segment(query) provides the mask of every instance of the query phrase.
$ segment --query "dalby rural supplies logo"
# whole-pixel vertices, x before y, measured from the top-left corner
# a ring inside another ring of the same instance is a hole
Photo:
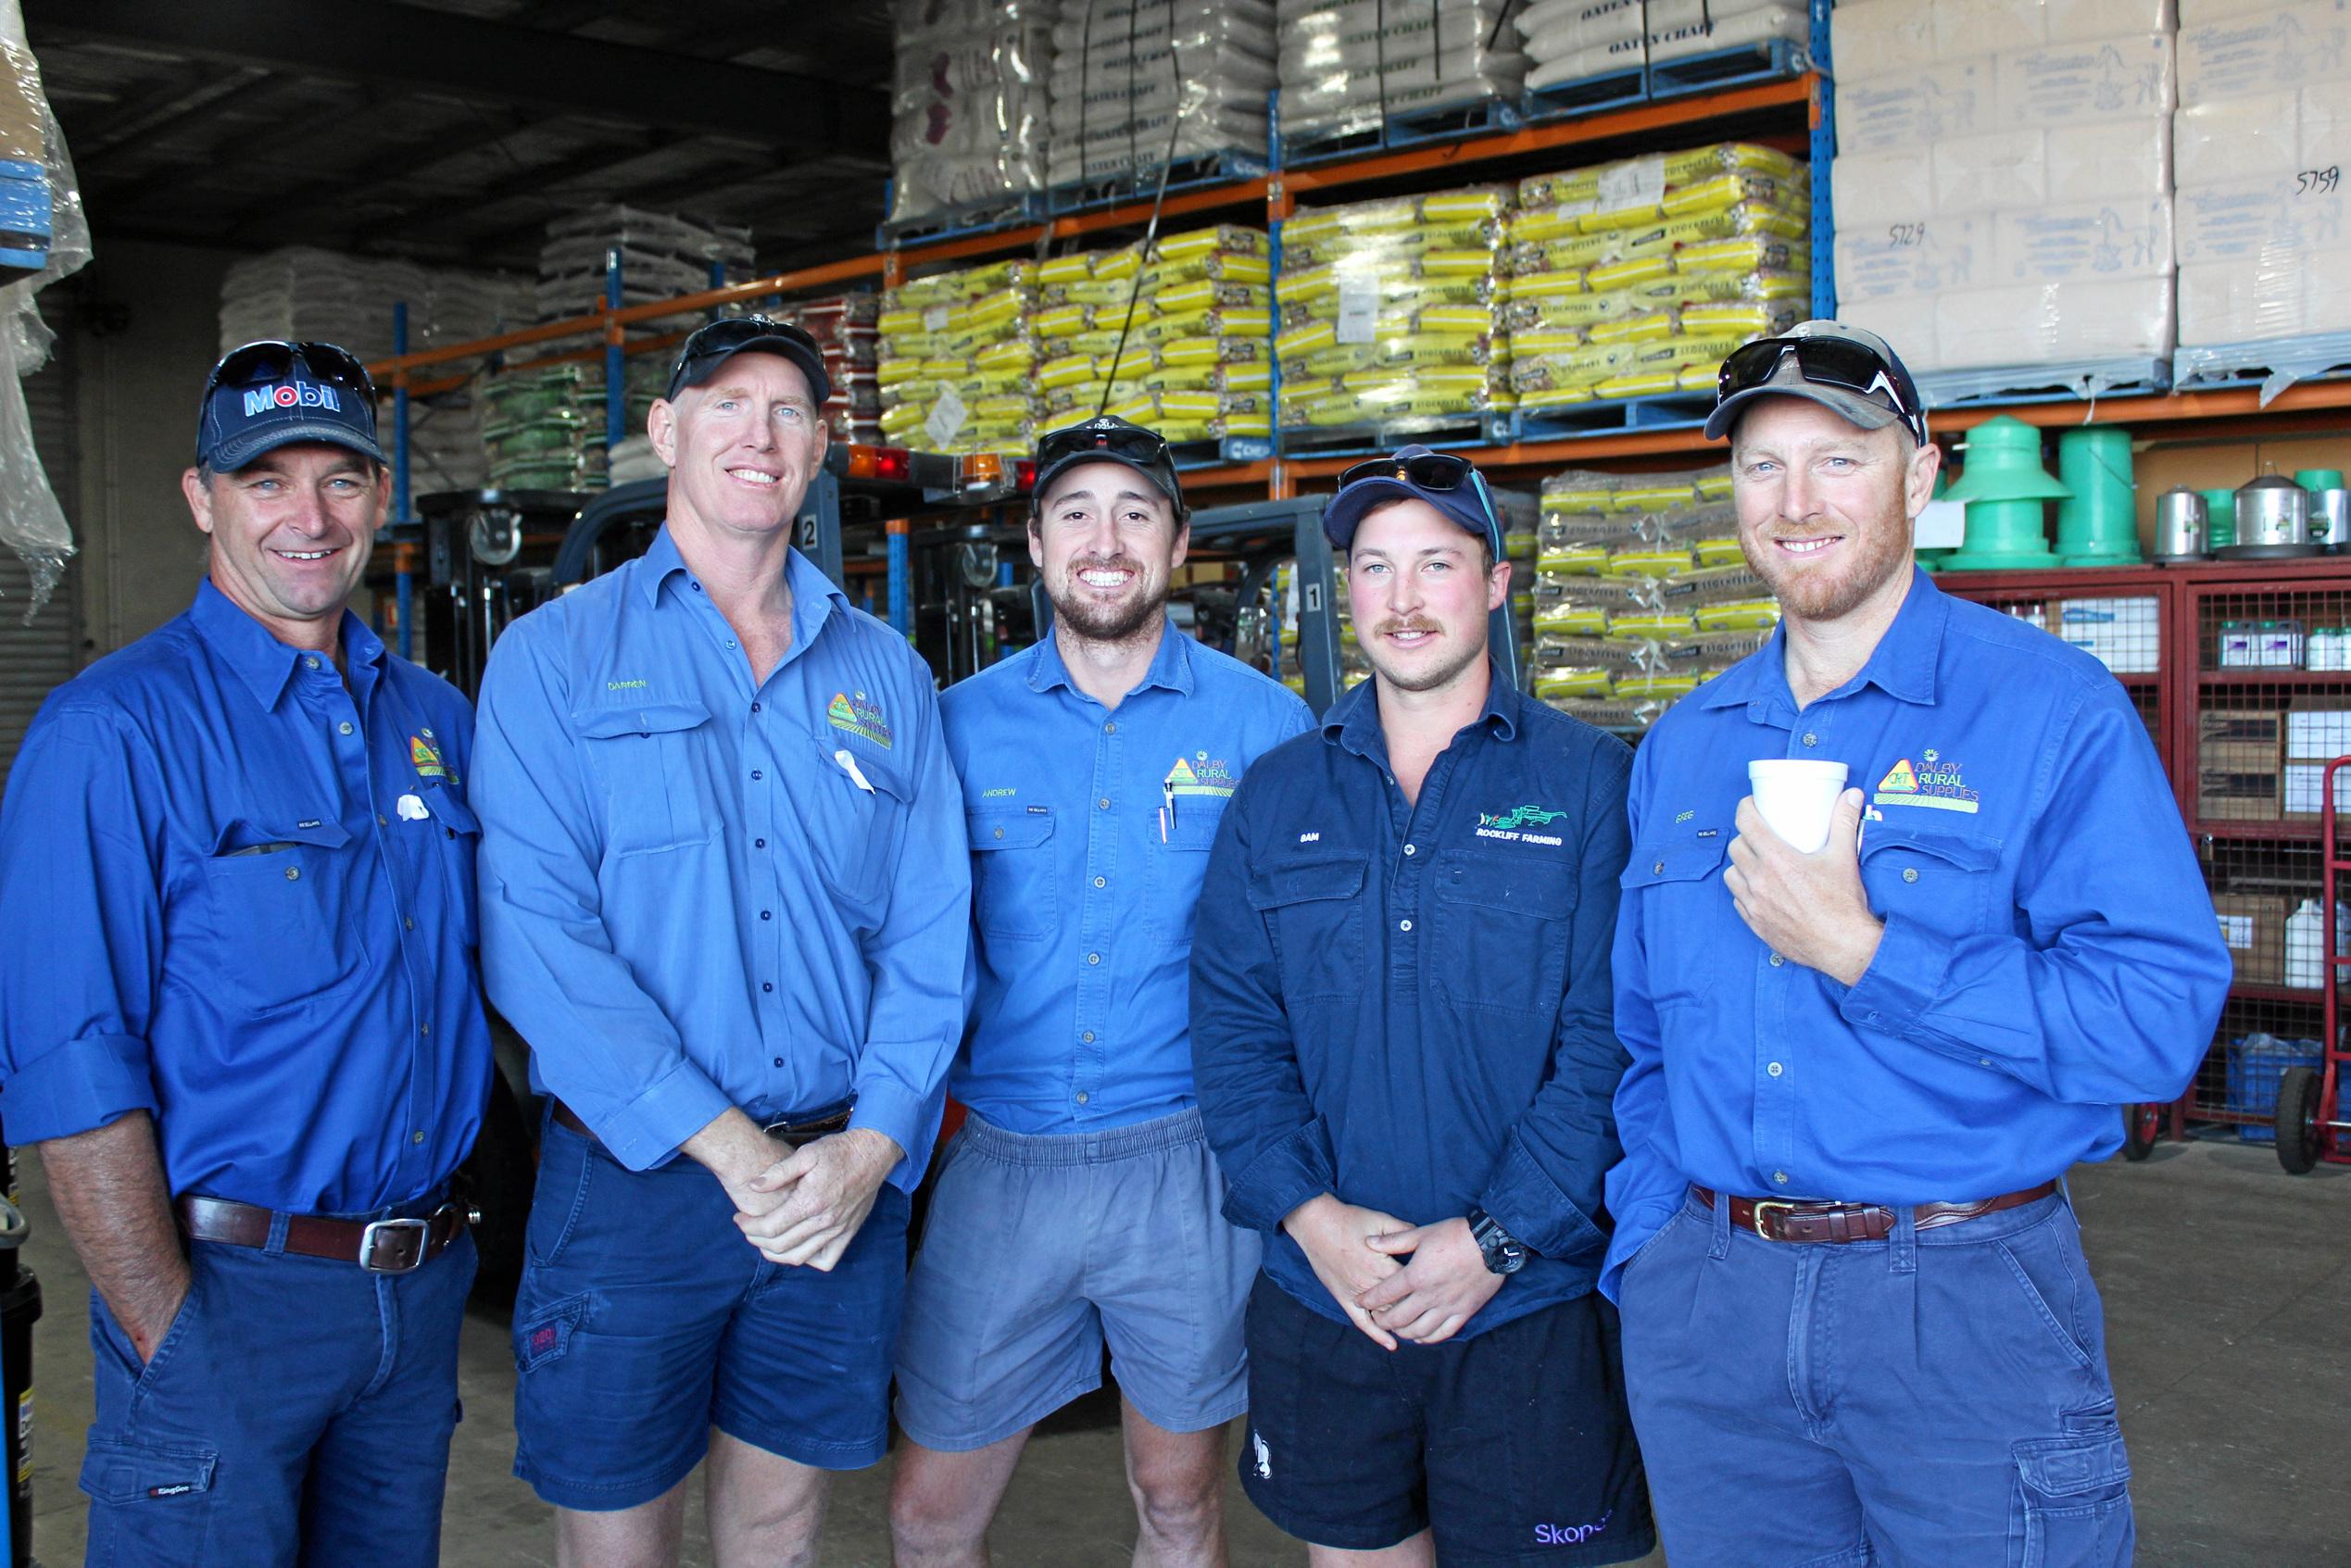
[[[410,737],[410,753],[412,763],[421,777],[449,778],[446,768],[430,739],[430,731]]]
[[[1920,763],[1915,767],[1909,758],[1901,759],[1878,784],[1871,803],[1881,806],[1907,806],[1972,813],[1979,811],[1980,796],[1963,784],[1961,765],[1943,759],[1936,749],[1930,748],[1920,753]]]
[[[892,748],[893,734],[881,708],[861,692],[852,694],[836,693],[827,707],[827,719],[833,727],[861,737],[884,749]]]
[[[1213,759],[1206,751],[1197,751],[1189,759],[1178,758],[1163,782],[1163,789],[1173,797],[1228,797],[1233,794],[1238,782],[1226,759]]]
[[[1531,804],[1524,804],[1500,814],[1480,813],[1477,836],[1510,842],[1521,842],[1556,847],[1562,844],[1561,836],[1526,831],[1533,827],[1545,827],[1565,816],[1565,810],[1549,810]]]

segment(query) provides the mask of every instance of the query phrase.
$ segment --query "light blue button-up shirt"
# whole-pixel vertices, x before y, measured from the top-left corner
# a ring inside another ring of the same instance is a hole
[[[1615,1101],[1626,1157],[1608,1177],[1607,1202],[1617,1222],[1604,1287],[1682,1201],[1689,1182],[1743,1196],[1908,1204],[1980,1199],[2033,1186],[2119,1147],[2118,1103],[2176,1098],[2207,1051],[2232,975],[2206,890],[2155,748],[2124,688],[2093,658],[2013,618],[1947,596],[1918,572],[1893,622],[1856,677],[1799,711],[1784,674],[1785,632],[1668,712],[1637,752],[1630,792],[1634,852],[1624,876],[1614,961],[1617,1033],[1632,1058]],[[1869,968],[1852,987],[1770,951],[1741,921],[1722,880],[1749,761],[1764,757],[1843,761],[1867,799],[1859,873],[1885,933]]]
[[[970,890],[961,801],[944,746],[932,676],[901,636],[859,610],[796,551],[787,559],[794,610],[792,646],[762,683],[664,529],[647,553],[515,622],[495,646],[481,693],[475,799],[482,822],[483,971],[492,1002],[532,1046],[534,1085],[563,1099],[631,1169],[657,1166],[731,1106],[762,1122],[822,1111],[854,1098],[852,1123],[888,1134],[907,1153],[889,1179],[910,1191],[924,1171],[937,1124],[940,1085],[962,1031]]]
[[[1112,710],[1075,687],[1051,637],[949,689],[941,700],[949,750],[962,783],[974,870],[975,934],[973,1017],[950,1085],[955,1097],[988,1123],[1029,1135],[1114,1127],[1175,1113],[1195,1105],[1188,1029],[1188,969],[1195,908],[1210,849],[1234,786],[1260,755],[1312,726],[1306,704],[1277,683],[1167,624],[1146,677]]]

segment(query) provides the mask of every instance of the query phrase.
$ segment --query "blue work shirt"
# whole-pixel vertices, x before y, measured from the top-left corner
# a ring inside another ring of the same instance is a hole
[[[856,1102],[851,1124],[888,1134],[906,1153],[889,1180],[910,1190],[924,1171],[939,1116],[938,1089],[962,1031],[970,884],[961,801],[946,756],[931,674],[902,636],[861,611],[795,550],[786,568],[794,608],[791,646],[762,683],[664,529],[647,554],[515,621],[495,646],[482,688],[476,806],[482,816],[483,969],[491,1001],[532,1046],[534,1086],[562,1098],[628,1168],[652,1168],[733,1106],[763,1123]]]
[[[1680,1205],[1690,1182],[1742,1196],[1908,1204],[1978,1199],[2034,1186],[2119,1147],[2118,1102],[2168,1101],[2181,1094],[2208,1049],[2232,974],[2207,893],[2157,755],[2126,690],[2093,658],[2011,617],[1948,596],[1917,572],[1896,617],[1857,676],[1799,711],[1785,675],[1785,632],[1667,712],[1639,750],[1630,801],[1634,837],[1616,941],[1617,1031],[1633,1058],[1616,1103],[1627,1155],[1607,1185],[1617,1225],[1607,1282]],[[1885,933],[1868,969],[1853,987],[1775,954],[1743,924],[1722,881],[1749,762],[1765,757],[1843,761],[1866,797],[1859,874]]]
[[[1609,945],[1627,842],[1624,804],[1630,757],[1622,743],[1515,692],[1497,673],[1482,717],[1455,734],[1410,804],[1391,778],[1373,681],[1342,696],[1319,729],[1261,758],[1227,809],[1203,887],[1193,954],[1192,1037],[1201,1113],[1229,1187],[1226,1214],[1238,1224],[1273,1233],[1263,1267],[1303,1304],[1339,1322],[1345,1316],[1280,1223],[1295,1207],[1323,1193],[1423,1225],[1484,1210],[1537,1254],[1460,1332],[1469,1336],[1590,1290],[1604,1253],[1602,1180],[1619,1154],[1610,1101],[1626,1059],[1610,1028]]]
[[[1074,685],[1052,635],[949,690],[940,700],[949,752],[962,784],[974,874],[974,958],[973,1014],[949,1086],[956,1098],[990,1123],[1022,1135],[1056,1134],[1114,1127],[1176,1113],[1196,1105],[1188,1039],[1189,961],[1196,902],[1216,831],[1237,784],[1262,753],[1311,727],[1311,710],[1286,687],[1166,623],[1147,674],[1113,711]]]
[[[188,611],[56,689],[26,734],[0,815],[0,1123],[16,1145],[73,1135],[142,1109],[154,1115],[168,1188],[302,1213],[361,1214],[434,1194],[471,1149],[485,1104],[493,1057],[475,978],[473,876],[478,827],[465,799],[472,722],[463,697],[443,680],[395,656],[347,610],[339,632],[347,681],[329,658],[287,646],[207,581]]]

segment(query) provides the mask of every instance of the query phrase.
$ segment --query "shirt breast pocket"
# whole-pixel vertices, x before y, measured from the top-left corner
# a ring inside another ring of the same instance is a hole
[[[1627,916],[1639,920],[1647,960],[1647,989],[1653,1001],[1694,1000],[1702,995],[1710,973],[1717,984],[1720,972],[1704,935],[1722,930],[1721,916],[1738,921],[1720,876],[1726,859],[1729,838],[1718,830],[1709,837],[1683,836],[1650,842],[1636,849],[1620,879]]]
[[[1563,866],[1521,859],[1454,851],[1440,857],[1434,869],[1437,929],[1433,934],[1439,993],[1459,1008],[1502,1012],[1548,1014],[1557,1010],[1562,994],[1578,887]]]
[[[1192,797],[1179,800],[1176,820],[1167,825],[1163,840],[1157,835],[1156,822],[1149,847],[1150,883],[1145,902],[1150,930],[1167,941],[1188,944],[1194,934],[1197,905],[1205,873],[1208,852],[1213,848],[1227,804],[1224,798]]]
[[[358,910],[346,907],[348,884],[340,858],[349,852],[349,834],[337,822],[322,822],[273,828],[247,822],[233,823],[206,866],[209,934],[218,944],[217,975],[229,999],[253,1012],[281,1009],[340,988],[356,978],[367,960]]]
[[[481,827],[470,807],[453,788],[445,785],[426,792],[423,798],[434,832],[435,856],[442,869],[448,908],[459,927],[462,945],[471,947],[478,945],[475,871]]]
[[[703,770],[698,766],[696,732],[710,721],[710,710],[700,703],[691,701],[585,709],[572,715],[575,730],[585,742],[591,767],[601,783],[606,806],[607,847],[611,855],[622,856],[677,850],[708,843],[719,834],[722,822]]]
[[[894,760],[865,751],[848,748],[823,735],[810,741],[817,753],[814,765],[819,776],[808,794],[810,808],[805,825],[821,876],[838,902],[856,911],[871,911],[882,901],[913,788]]]
[[[1871,909],[1882,919],[1898,913],[1930,930],[1954,938],[1980,935],[1991,928],[1991,893],[1999,859],[1999,842],[1971,834],[1923,832],[1872,822],[1865,832],[1860,870]]]
[[[1253,870],[1248,890],[1252,907],[1265,919],[1270,931],[1286,1001],[1352,996],[1365,985],[1363,895],[1366,868],[1363,859],[1284,862]]]
[[[976,924],[982,935],[994,938],[1026,941],[1048,938],[1055,930],[1058,916],[1053,815],[1049,811],[967,812],[967,829],[974,858],[974,897]]]

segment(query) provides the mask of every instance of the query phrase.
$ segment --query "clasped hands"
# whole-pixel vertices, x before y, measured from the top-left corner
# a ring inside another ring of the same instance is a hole
[[[745,1119],[749,1136],[736,1135],[725,1160],[711,1166],[736,1209],[735,1223],[749,1242],[771,1262],[828,1272],[837,1263],[873,1208],[884,1180],[904,1156],[897,1141],[877,1130],[852,1127],[795,1148],[758,1130]]]
[[[1356,1327],[1386,1349],[1394,1350],[1401,1339],[1431,1346],[1452,1337],[1502,1286],[1502,1277],[1489,1271],[1465,1219],[1457,1218],[1416,1227],[1383,1211],[1350,1205],[1326,1193],[1305,1202],[1285,1218],[1282,1227],[1298,1242],[1318,1278]]]

